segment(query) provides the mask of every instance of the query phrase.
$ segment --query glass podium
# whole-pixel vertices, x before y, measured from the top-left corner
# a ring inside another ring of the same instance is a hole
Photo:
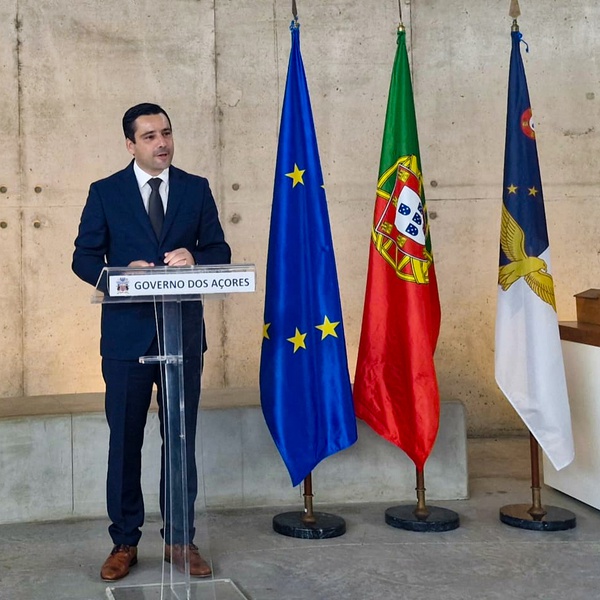
[[[104,268],[97,283],[93,303],[110,304],[151,303],[154,311],[158,341],[158,356],[140,356],[140,363],[160,365],[161,385],[163,392],[163,412],[165,468],[165,484],[169,489],[161,490],[169,500],[165,507],[165,526],[170,529],[170,538],[175,539],[173,532],[178,531],[183,537],[184,556],[182,572],[163,558],[160,582],[135,585],[116,585],[106,588],[107,600],[242,600],[246,598],[230,579],[205,578],[200,580],[190,577],[189,539],[188,522],[189,517],[186,450],[182,308],[184,302],[202,302],[212,298],[223,298],[225,294],[254,292],[255,288],[255,265],[218,265],[186,267]],[[197,528],[196,535],[203,555],[210,564],[209,539],[206,524]],[[204,344],[202,327],[200,343]]]

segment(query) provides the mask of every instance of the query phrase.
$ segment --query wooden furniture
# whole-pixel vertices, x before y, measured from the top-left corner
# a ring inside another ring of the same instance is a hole
[[[545,484],[569,495],[595,508],[600,509],[600,290],[592,289],[576,295],[577,322],[559,322],[572,421],[575,449],[575,459],[571,464],[560,471],[556,471],[544,456],[544,480]]]

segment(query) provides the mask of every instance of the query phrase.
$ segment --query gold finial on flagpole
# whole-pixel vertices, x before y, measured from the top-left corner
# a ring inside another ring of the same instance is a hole
[[[402,14],[401,0],[398,0],[399,17],[399,21],[398,30],[400,32],[405,31],[405,27],[403,23]]]

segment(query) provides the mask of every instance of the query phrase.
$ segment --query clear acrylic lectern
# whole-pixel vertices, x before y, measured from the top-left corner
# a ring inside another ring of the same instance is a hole
[[[230,293],[254,292],[255,288],[255,269],[253,265],[211,265],[184,267],[105,268],[100,276],[92,302],[123,304],[141,302],[153,304],[156,317],[159,355],[139,357],[140,362],[160,364],[164,408],[165,486],[169,486],[169,493],[164,495],[171,500],[165,508],[165,526],[171,530],[183,532],[183,544],[186,550],[184,557],[184,573],[180,575],[172,564],[163,564],[160,582],[137,585],[117,585],[106,588],[108,600],[245,600],[244,596],[231,580],[214,578],[191,581],[187,551],[189,541],[188,524],[189,510],[188,503],[183,362],[182,302],[201,302],[209,298],[217,298]]]

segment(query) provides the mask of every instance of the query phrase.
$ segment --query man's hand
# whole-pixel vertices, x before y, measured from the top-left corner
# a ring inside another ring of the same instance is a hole
[[[130,263],[129,263],[128,267],[134,267],[132,268],[139,267],[153,267],[156,265],[153,263],[142,260],[137,260]]]
[[[165,253],[164,257],[164,261],[167,266],[181,266],[194,265],[195,263],[194,257],[192,255],[186,248],[180,248],[175,250]]]

